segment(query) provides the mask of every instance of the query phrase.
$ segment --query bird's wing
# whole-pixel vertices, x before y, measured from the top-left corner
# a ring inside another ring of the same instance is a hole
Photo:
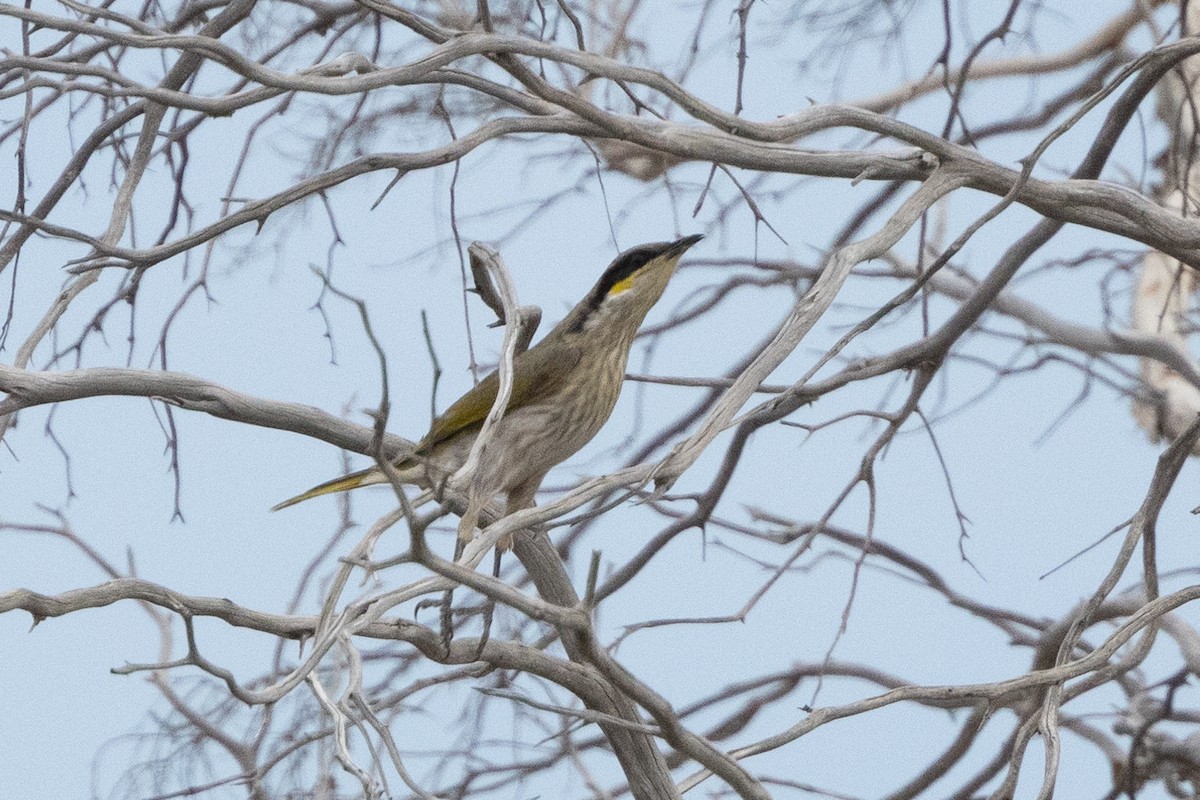
[[[560,344],[549,349],[538,346],[515,356],[513,367],[514,378],[511,395],[506,411],[533,403],[557,390],[578,360],[577,348]],[[468,428],[481,425],[494,403],[499,389],[499,371],[493,371],[449,407],[434,422],[430,430],[418,445],[418,452],[426,452],[437,444]]]

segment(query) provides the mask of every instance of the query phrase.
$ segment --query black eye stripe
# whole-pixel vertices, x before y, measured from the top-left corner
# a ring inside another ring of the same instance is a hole
[[[580,330],[591,312],[599,308],[612,288],[635,273],[657,257],[669,250],[673,243],[667,242],[659,242],[636,247],[619,255],[605,271],[587,298],[587,312],[576,320],[573,330]]]
[[[642,247],[623,254],[605,271],[597,285],[597,294],[601,299],[616,285],[643,267],[658,254],[654,251]]]

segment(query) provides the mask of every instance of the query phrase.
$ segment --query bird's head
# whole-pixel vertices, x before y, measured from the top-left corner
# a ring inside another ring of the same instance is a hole
[[[572,314],[572,328],[577,331],[610,330],[632,337],[649,311],[662,295],[682,255],[704,237],[696,234],[670,242],[660,242],[640,245],[620,253],[604,272],[597,283]]]

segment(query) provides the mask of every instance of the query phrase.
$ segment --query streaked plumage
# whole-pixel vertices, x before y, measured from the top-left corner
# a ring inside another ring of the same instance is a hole
[[[623,252],[612,262],[592,289],[542,341],[513,358],[513,389],[504,417],[494,426],[492,437],[481,458],[476,483],[482,497],[506,494],[506,514],[533,505],[535,493],[549,470],[582,448],[606,422],[618,399],[632,342],[645,316],[661,296],[682,254],[702,237],[695,235],[674,241],[642,245]],[[465,461],[499,390],[499,374],[494,371],[447,408],[417,445],[412,455],[396,464],[403,483],[431,487],[453,474]],[[275,510],[321,495],[388,481],[381,470],[373,467],[320,485],[275,506]]]

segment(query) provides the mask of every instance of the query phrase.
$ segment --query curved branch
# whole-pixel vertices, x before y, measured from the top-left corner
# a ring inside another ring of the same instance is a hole
[[[0,420],[24,408],[101,396],[124,396],[157,399],[183,409],[202,412],[222,419],[302,434],[366,456],[371,454],[373,430],[336,417],[314,407],[296,403],[269,400],[238,392],[210,381],[182,373],[122,368],[94,368],[55,373],[26,371],[0,364],[0,391],[9,394],[0,404]],[[414,444],[400,437],[386,434],[382,443],[386,452],[397,454],[410,450]]]

